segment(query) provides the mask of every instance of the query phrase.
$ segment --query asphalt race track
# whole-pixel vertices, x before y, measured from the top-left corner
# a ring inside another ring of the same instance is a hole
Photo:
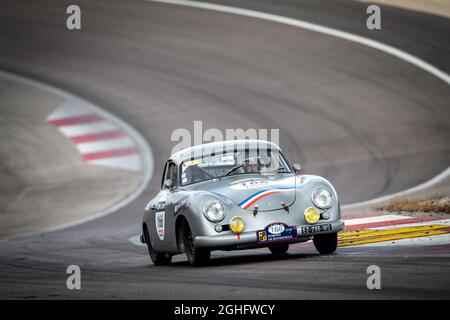
[[[156,267],[151,264],[146,250],[131,244],[128,239],[139,232],[143,209],[148,200],[157,192],[163,165],[173,146],[169,138],[173,130],[179,128],[193,129],[193,120],[203,120],[203,128],[280,128],[280,145],[292,162],[301,162],[307,173],[321,174],[333,182],[344,204],[371,199],[411,187],[429,179],[448,167],[450,160],[450,90],[447,84],[421,69],[380,51],[334,37],[271,22],[229,14],[140,0],[124,1],[77,1],[82,9],[82,31],[67,31],[64,12],[71,1],[5,1],[0,4],[0,69],[26,76],[65,90],[103,107],[136,128],[149,142],[155,158],[155,176],[145,192],[130,205],[106,217],[65,230],[21,239],[0,241],[0,298],[160,298],[184,299],[207,298],[289,299],[306,298],[450,298],[450,246],[395,248],[345,248],[330,256],[318,256],[313,248],[295,247],[283,258],[273,258],[267,249],[214,254],[211,266],[193,270],[182,255],[169,267]],[[346,1],[236,1],[222,3],[290,16],[370,37],[409,52],[450,73],[450,20],[391,8],[383,8],[383,30],[369,32],[365,27],[365,4]],[[66,267],[73,264],[80,265],[82,272],[82,290],[69,291],[66,287]],[[382,290],[368,290],[366,268],[372,264],[380,265],[382,272]]]

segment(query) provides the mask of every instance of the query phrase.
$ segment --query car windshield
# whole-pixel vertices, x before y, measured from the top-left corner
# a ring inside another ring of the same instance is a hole
[[[220,154],[211,154],[198,156],[184,161],[180,163],[181,184],[186,185],[206,180],[228,176],[246,174],[254,174],[267,175],[281,173],[288,173],[292,172],[287,162],[281,153],[277,150],[241,149],[243,150],[234,150],[221,152]]]

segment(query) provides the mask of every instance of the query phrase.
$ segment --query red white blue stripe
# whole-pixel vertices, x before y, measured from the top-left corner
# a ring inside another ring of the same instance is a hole
[[[276,194],[283,193],[295,192],[296,189],[295,186],[291,186],[287,187],[282,187],[270,189],[261,190],[255,193],[238,204],[242,208],[247,209],[257,202],[258,201],[270,195]]]

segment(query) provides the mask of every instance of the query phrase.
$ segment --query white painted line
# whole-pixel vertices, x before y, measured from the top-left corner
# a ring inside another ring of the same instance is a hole
[[[376,214],[372,214],[356,216],[344,216],[343,219],[348,220],[350,220],[360,218],[374,217],[381,216],[385,215],[386,214],[378,213]]]
[[[384,230],[396,229],[401,228],[406,228],[423,226],[432,225],[449,225],[450,227],[450,219],[436,219],[438,220],[434,220],[423,222],[419,222],[407,224],[380,227],[368,228],[363,228],[365,229]]]
[[[83,154],[99,152],[113,150],[129,148],[135,146],[134,142],[128,137],[124,137],[122,138],[118,138],[98,141],[92,142],[81,143],[77,143],[76,145],[80,153]]]
[[[89,160],[89,163],[116,168],[120,168],[133,171],[139,171],[141,167],[141,161],[140,156],[136,154],[136,155],[125,156],[119,157],[113,157],[102,159],[93,160]]]
[[[140,240],[140,234],[133,236],[128,239],[128,241],[132,243],[134,245],[140,247],[146,247],[146,244],[142,243]]]
[[[347,220],[344,220],[346,226],[357,225],[371,223],[382,222],[400,220],[406,219],[410,219],[412,217],[407,216],[393,215],[384,215],[380,216],[376,216],[363,218],[359,218]]]
[[[66,101],[70,101],[75,105],[81,104],[92,109],[103,118],[109,120],[118,128],[120,127],[125,133],[133,139],[138,147],[143,165],[142,174],[142,178],[138,187],[132,192],[116,203],[87,217],[65,224],[38,232],[28,233],[5,238],[8,239],[55,231],[71,227],[90,221],[94,220],[112,213],[124,207],[132,202],[144,192],[153,175],[153,166],[154,168],[153,155],[151,149],[144,137],[131,126],[111,113],[87,101],[62,90],[46,84],[42,82],[0,70],[0,76],[13,78],[17,81],[38,87],[60,96],[64,97]]]
[[[336,37],[367,46],[384,52],[388,54],[392,55],[418,67],[432,74],[440,79],[450,85],[450,76],[443,71],[424,61],[417,57],[396,48],[371,39],[336,29],[312,23],[298,19],[290,18],[282,16],[240,8],[222,5],[203,2],[180,0],[144,0],[150,2],[156,2],[197,8],[227,13],[261,19],[292,26]]]
[[[73,126],[63,126],[57,127],[61,132],[68,137],[82,136],[84,135],[101,133],[113,131],[119,129],[118,126],[108,121],[102,121],[100,122],[84,124],[80,124]]]
[[[336,29],[312,23],[298,19],[290,18],[272,14],[245,9],[222,5],[203,2],[180,0],[143,0],[149,2],[154,2],[184,6],[215,11],[261,19],[292,26],[324,34],[343,39],[369,47],[379,50],[396,57],[417,67],[425,71],[430,73],[443,81],[450,86],[450,75],[434,66],[415,56],[406,52],[396,48],[371,39]],[[450,176],[450,165],[445,171],[428,181],[412,188],[396,193],[371,200],[341,206],[343,210],[364,206],[373,205],[380,202],[388,201],[400,196],[404,196],[415,192],[423,190],[440,182]]]

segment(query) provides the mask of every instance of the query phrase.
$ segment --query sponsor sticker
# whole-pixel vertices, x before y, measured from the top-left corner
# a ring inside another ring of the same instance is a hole
[[[269,181],[268,180],[256,179],[245,179],[247,180],[243,180],[230,183],[229,187],[232,189],[238,190],[249,189],[264,187],[269,185]]]
[[[295,185],[295,176],[294,178],[280,179],[268,179],[254,178],[238,180],[233,182],[229,184],[229,188],[236,190],[240,190],[253,189],[262,188],[272,186]]]
[[[188,198],[186,197],[177,202],[174,206],[174,215],[176,215],[182,208],[184,212],[184,210],[186,207],[187,200]]]

